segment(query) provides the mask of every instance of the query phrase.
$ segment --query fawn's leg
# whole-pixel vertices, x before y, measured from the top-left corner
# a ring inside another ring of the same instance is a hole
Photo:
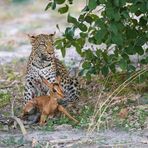
[[[47,114],[43,111],[41,115],[39,125],[41,125],[41,126],[45,124],[46,120],[47,120],[48,114]]]
[[[61,105],[58,105],[58,109],[61,113],[62,112],[68,117],[72,120],[77,123],[79,123],[79,121],[77,120],[69,114],[65,108]]]

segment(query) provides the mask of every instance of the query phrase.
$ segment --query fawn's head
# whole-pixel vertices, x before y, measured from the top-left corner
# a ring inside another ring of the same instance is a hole
[[[56,78],[56,82],[52,83],[49,83],[46,79],[42,77],[43,82],[47,85],[50,90],[50,94],[57,98],[58,99],[63,99],[64,98],[64,94],[61,84],[60,85],[61,80],[60,76],[57,76]]]
[[[35,100],[30,100],[30,102],[29,100],[25,106],[24,105],[23,112],[23,116],[28,115],[30,115],[36,112],[36,108],[35,104],[36,104]]]

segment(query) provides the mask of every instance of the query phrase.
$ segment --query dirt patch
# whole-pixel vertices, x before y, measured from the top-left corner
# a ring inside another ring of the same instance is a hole
[[[88,134],[85,130],[75,129],[68,125],[59,125],[61,126],[56,126],[54,131],[42,131],[38,130],[34,131],[29,129],[27,134],[23,137],[20,132],[15,133],[14,131],[8,132],[1,132],[0,137],[0,147],[22,147],[26,148],[32,146],[30,145],[35,144],[36,148],[38,146],[43,147],[47,146],[48,147],[79,147],[83,148],[90,147],[88,148],[109,147],[115,147],[113,146],[120,147],[134,147],[132,148],[139,147],[144,148],[148,147],[148,129],[140,131],[132,132],[128,132],[116,130],[107,130],[100,132],[94,132],[90,134]]]

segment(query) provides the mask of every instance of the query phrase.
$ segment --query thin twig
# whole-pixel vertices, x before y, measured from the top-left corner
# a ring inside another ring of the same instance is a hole
[[[7,86],[0,87],[0,89],[4,89],[11,88],[15,85],[21,83],[17,81],[13,81],[12,83]]]
[[[101,119],[103,115],[107,109],[109,105],[112,101],[113,99],[114,101],[114,97],[115,97],[119,94],[120,94],[121,91],[127,86],[131,83],[131,81],[135,80],[138,76],[146,72],[146,71],[147,70],[143,71],[140,73],[138,73],[135,77],[131,77],[133,78],[129,80],[130,81],[126,83],[128,84],[124,84],[122,88],[120,88],[120,89],[116,94],[113,98],[112,96],[112,98],[105,107],[100,116],[97,123],[96,122],[96,127],[98,123],[100,123]],[[101,110],[102,108],[104,106],[101,106]],[[100,124],[99,125],[98,127],[100,127]],[[108,98],[107,100],[109,100]],[[98,128],[98,129],[99,129],[100,128]]]
[[[11,117],[10,118],[14,119],[18,124],[20,127],[22,134],[25,135],[27,134],[27,132],[21,120],[22,119],[20,119],[14,115],[14,107],[15,99],[15,95],[13,99],[11,102]]]

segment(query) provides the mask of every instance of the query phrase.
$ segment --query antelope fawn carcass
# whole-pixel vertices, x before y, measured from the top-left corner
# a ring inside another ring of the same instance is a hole
[[[64,98],[64,94],[62,88],[60,84],[60,77],[57,77],[57,83],[49,83],[46,79],[42,78],[43,82],[47,85],[50,90],[50,95],[36,97],[29,101],[28,102],[25,106],[23,110],[23,116],[24,116],[36,108],[38,109],[41,114],[40,117],[39,123],[40,125],[44,125],[46,123],[48,116],[52,116],[57,110],[64,113],[64,114],[76,123],[78,123],[78,121],[70,115],[67,111],[63,106],[58,104],[58,100]]]

